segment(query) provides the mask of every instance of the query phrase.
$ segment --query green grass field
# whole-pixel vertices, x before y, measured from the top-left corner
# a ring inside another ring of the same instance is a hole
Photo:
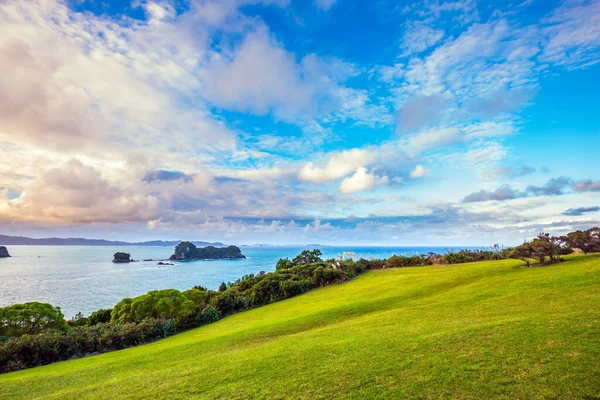
[[[145,398],[149,399],[220,398],[391,398],[593,398],[600,399],[600,256],[568,256],[566,263],[538,268],[521,268],[522,263],[514,260],[446,266],[371,271],[348,283],[316,290],[301,296],[226,318],[219,322],[144,346],[12,373],[0,375],[0,398]]]

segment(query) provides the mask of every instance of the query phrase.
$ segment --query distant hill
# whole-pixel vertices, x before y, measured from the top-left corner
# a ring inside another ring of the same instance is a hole
[[[0,235],[0,245],[49,245],[58,246],[62,245],[77,246],[155,246],[172,247],[177,245],[182,242],[181,240],[169,241],[164,241],[160,240],[140,242],[135,242],[111,241],[99,239],[71,238],[42,238],[38,239],[25,237],[15,236]],[[213,246],[220,247],[225,246],[223,243],[219,242],[192,241],[192,243],[198,246]]]

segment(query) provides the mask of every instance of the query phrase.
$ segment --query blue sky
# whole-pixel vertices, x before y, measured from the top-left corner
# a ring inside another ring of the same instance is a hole
[[[0,68],[13,73],[0,76],[0,227],[2,233],[36,236],[80,236],[127,240],[166,239],[200,239],[239,243],[297,243],[409,245],[467,245],[514,244],[541,231],[556,233],[598,225],[600,217],[600,119],[598,94],[600,73],[600,0],[507,1],[443,0],[410,2],[333,0],[122,1],[74,0],[70,1],[8,1],[0,4]]]

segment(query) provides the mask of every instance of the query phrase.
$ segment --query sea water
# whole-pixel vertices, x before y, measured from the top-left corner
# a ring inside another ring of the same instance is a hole
[[[243,253],[248,259],[215,260],[184,262],[177,262],[171,266],[159,266],[156,261],[142,261],[124,264],[112,264],[113,254],[119,251],[129,252],[134,260],[169,258],[174,251],[173,247],[151,247],[49,246],[9,246],[10,258],[0,259],[0,307],[34,301],[45,302],[60,307],[68,319],[80,312],[86,315],[100,308],[110,308],[123,298],[141,295],[153,290],[172,288],[183,290],[199,285],[216,290],[221,282],[235,281],[243,275],[274,271],[279,258],[292,258],[302,251],[304,247],[241,247]],[[447,248],[431,247],[320,247],[324,259],[337,257],[344,252],[354,252],[357,258],[385,258],[395,255],[408,254],[445,253]]]

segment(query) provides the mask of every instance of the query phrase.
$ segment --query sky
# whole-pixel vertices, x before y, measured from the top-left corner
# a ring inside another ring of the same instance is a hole
[[[221,241],[234,244],[280,244],[489,246],[495,243],[513,245],[542,231],[554,234],[600,225],[600,0],[521,0],[511,1],[437,0],[409,1],[305,0],[132,0],[5,0],[0,6],[0,233],[36,237],[83,237],[119,240],[186,239]]]

